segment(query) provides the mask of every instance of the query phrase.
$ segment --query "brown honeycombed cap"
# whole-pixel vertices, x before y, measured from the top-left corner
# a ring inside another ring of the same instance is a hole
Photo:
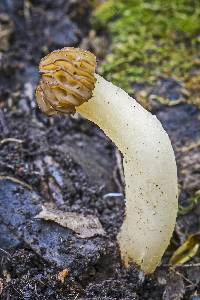
[[[37,102],[41,110],[48,115],[52,115],[58,113],[75,113],[75,107],[80,105],[90,99],[95,85],[96,80],[94,75],[96,66],[96,57],[89,51],[69,47],[54,51],[42,59],[39,65],[39,70],[41,74],[41,79],[36,90],[36,96]]]

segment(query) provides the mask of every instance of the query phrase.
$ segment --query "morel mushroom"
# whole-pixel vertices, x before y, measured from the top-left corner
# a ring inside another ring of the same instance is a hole
[[[39,68],[42,76],[36,92],[38,104],[42,111],[49,115],[60,113],[71,113],[78,112],[84,117],[97,124],[116,145],[123,155],[124,174],[125,178],[126,208],[125,219],[118,235],[118,240],[122,258],[126,266],[133,262],[137,264],[146,273],[153,272],[160,261],[165,250],[169,243],[175,225],[177,212],[177,171],[174,153],[168,136],[158,119],[144,108],[124,91],[95,73],[96,59],[94,55],[88,51],[72,48],[65,48],[53,52],[42,59]]]

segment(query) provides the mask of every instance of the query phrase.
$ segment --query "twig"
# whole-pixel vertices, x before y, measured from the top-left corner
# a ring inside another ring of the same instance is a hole
[[[30,13],[31,5],[30,1],[24,0],[24,11],[23,9],[25,20],[28,22],[30,19],[31,14]]]
[[[0,251],[1,251],[7,255],[11,257],[11,255],[5,250],[1,248],[0,247]]]
[[[123,197],[123,194],[121,193],[110,193],[103,195],[103,199],[105,199],[109,197]]]
[[[79,293],[75,296],[74,300],[76,300],[78,298],[79,294]]]
[[[0,123],[2,126],[2,127],[4,134],[8,134],[9,130],[8,130],[4,116],[3,112],[0,108]]]
[[[171,107],[176,106],[180,104],[182,104],[186,103],[186,100],[184,99],[177,99],[179,100],[174,100],[173,102],[169,100],[167,105]]]
[[[28,184],[16,178],[9,176],[0,176],[0,180],[8,180],[10,181],[18,184],[29,189],[30,190],[32,190],[32,187]]]
[[[116,149],[115,154],[116,160],[120,175],[122,183],[124,184],[125,180],[124,179],[124,174],[122,161],[122,157],[120,152]]]
[[[2,139],[0,142],[0,146],[1,146],[7,143],[12,142],[21,144],[25,141],[19,139],[13,138],[4,138],[6,139]]]
[[[197,285],[194,283],[182,274],[177,271],[172,267],[171,270],[176,274],[182,278],[186,281],[192,286],[193,286]]]
[[[123,193],[123,189],[122,185],[124,184],[124,176],[123,169],[122,160],[120,152],[116,149],[115,153],[116,161],[116,165],[113,171],[113,176],[115,183],[116,184],[118,188],[120,193]]]
[[[186,264],[184,265],[174,265],[174,266],[167,264],[165,264],[160,267],[169,267],[170,270],[182,278],[186,281],[192,286],[193,286],[193,287],[197,285],[198,284],[196,284],[190,280],[185,276],[181,273],[174,269],[177,267],[181,267],[186,266],[184,267],[188,266]],[[187,264],[190,265],[192,264]],[[199,263],[198,266],[200,265]]]
[[[169,264],[163,264],[161,267],[177,268],[189,268],[196,267],[200,267],[200,263],[196,263],[192,264],[193,263],[189,264],[182,264],[184,265],[178,264],[173,266]]]
[[[192,143],[189,145],[182,148],[179,148],[178,151],[183,153],[191,151],[196,148],[200,147],[200,139],[199,141]]]

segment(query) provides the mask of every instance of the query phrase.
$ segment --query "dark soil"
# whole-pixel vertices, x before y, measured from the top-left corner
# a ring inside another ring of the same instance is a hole
[[[149,299],[155,300],[165,299],[195,299],[192,295],[197,295],[200,282],[200,268],[181,268],[170,270],[167,263],[174,250],[183,242],[188,234],[199,231],[200,206],[196,206],[192,211],[178,218],[177,225],[172,242],[164,258],[163,263],[151,277],[146,276],[134,266],[126,270],[121,263],[116,237],[123,220],[124,210],[123,197],[110,197],[107,193],[120,193],[124,191],[120,174],[120,165],[117,159],[119,155],[112,144],[97,127],[80,118],[66,117],[47,118],[36,108],[34,92],[38,79],[38,65],[40,58],[53,49],[69,46],[78,46],[89,37],[90,25],[87,20],[91,10],[90,1],[50,1],[0,0],[0,29],[6,32],[0,42],[0,300],[35,299]],[[162,122],[170,136],[176,152],[181,190],[180,203],[187,207],[190,196],[200,187],[200,159],[198,147],[185,152],[185,147],[200,140],[200,113],[194,106],[183,104],[170,107],[154,104],[153,111]],[[96,215],[106,232],[106,236],[98,236],[86,239],[79,238],[74,232],[55,223],[34,218],[44,204],[56,207],[64,211]],[[171,95],[178,93],[178,84],[174,83],[170,88]],[[66,270],[66,275],[63,281],[59,277],[62,270]],[[169,90],[163,81],[163,87],[169,98]],[[196,264],[200,260],[197,255],[193,260]]]

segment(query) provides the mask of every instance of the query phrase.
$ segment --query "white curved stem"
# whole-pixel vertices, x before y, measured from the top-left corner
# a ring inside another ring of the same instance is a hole
[[[116,145],[123,155],[124,173],[125,177],[126,205],[126,212],[125,219],[118,237],[118,241],[120,246],[121,255],[126,265],[131,262],[135,262],[147,273],[153,272],[160,261],[165,250],[169,243],[175,224],[177,212],[177,172],[174,154],[169,138],[158,119],[146,110],[137,102],[121,89],[104,79],[99,75],[95,75],[97,80],[93,93],[93,97],[87,102],[77,107],[77,111],[86,118],[97,124]]]

